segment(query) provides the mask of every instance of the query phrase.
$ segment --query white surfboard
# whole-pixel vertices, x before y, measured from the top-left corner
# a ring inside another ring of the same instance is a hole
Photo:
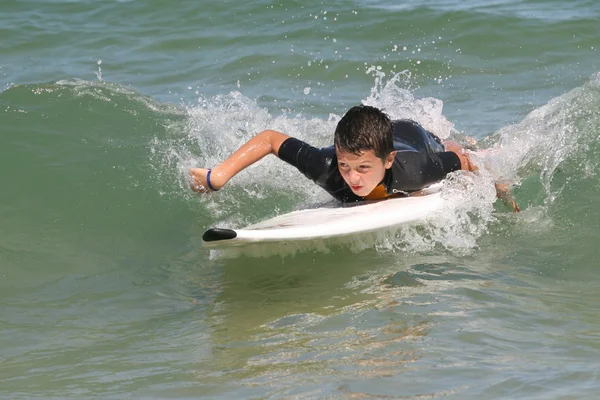
[[[251,244],[306,241],[333,238],[389,229],[412,222],[421,220],[442,207],[443,203],[440,192],[441,185],[437,184],[421,191],[422,195],[409,197],[395,198],[363,204],[328,208],[307,209],[284,214],[256,224],[240,229],[214,228],[207,230],[203,236],[203,242],[205,247],[217,249]]]

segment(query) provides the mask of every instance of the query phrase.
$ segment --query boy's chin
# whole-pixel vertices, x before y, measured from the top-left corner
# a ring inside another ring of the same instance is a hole
[[[364,197],[370,194],[371,191],[370,190],[366,190],[363,188],[362,188],[357,191],[355,191],[351,189],[354,194],[361,197]]]

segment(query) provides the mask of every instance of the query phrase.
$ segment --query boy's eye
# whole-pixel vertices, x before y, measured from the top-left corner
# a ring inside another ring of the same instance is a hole
[[[368,165],[361,165],[360,167],[359,165],[359,170],[364,171],[366,171],[370,169],[371,167]]]

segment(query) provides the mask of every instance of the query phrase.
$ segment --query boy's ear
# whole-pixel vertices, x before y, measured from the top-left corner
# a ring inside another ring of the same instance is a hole
[[[384,162],[384,165],[386,169],[390,169],[393,164],[395,157],[397,153],[396,151],[393,151],[389,153]]]

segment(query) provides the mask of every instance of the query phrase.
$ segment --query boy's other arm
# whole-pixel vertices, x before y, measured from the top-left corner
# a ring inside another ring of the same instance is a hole
[[[269,154],[274,154],[279,157],[279,149],[282,143],[289,138],[289,136],[279,132],[271,130],[265,130],[252,138],[220,164],[212,169],[210,176],[210,186],[217,190],[224,186],[230,179],[241,171]],[[191,185],[191,189],[200,193],[210,192],[207,180],[207,175],[210,169],[200,168],[191,168],[189,172],[193,180]]]
[[[475,172],[478,170],[477,166],[473,164],[461,145],[455,142],[449,141],[444,141],[445,150],[454,152],[460,160],[461,164],[461,169]],[[497,197],[500,199],[515,212],[519,212],[520,210],[518,205],[512,196],[510,190],[508,182],[495,182],[495,186]]]
[[[452,141],[443,141],[443,144],[446,151],[450,151],[456,154],[460,161],[462,170],[467,170],[475,173],[478,169],[470,160],[463,147],[457,143]]]

